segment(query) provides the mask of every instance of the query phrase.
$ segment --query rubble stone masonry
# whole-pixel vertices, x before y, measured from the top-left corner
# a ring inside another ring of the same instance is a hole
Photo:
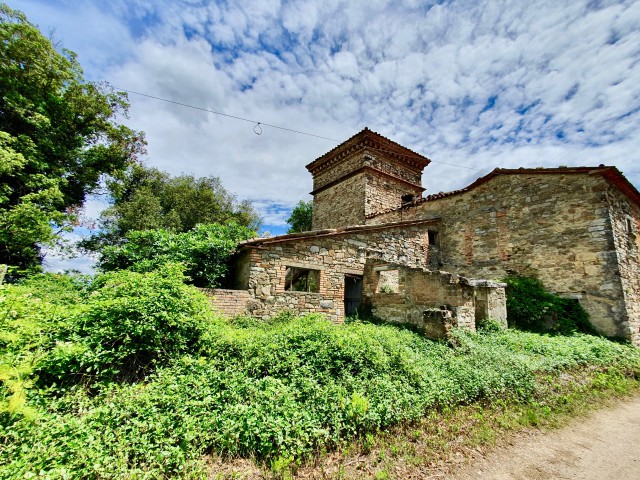
[[[374,315],[391,322],[411,324],[431,338],[445,337],[452,326],[475,330],[478,321],[490,318],[506,325],[506,299],[504,291],[505,284],[484,280],[469,279],[450,273],[403,266],[374,261],[368,261],[365,269],[363,295],[364,301],[371,306]],[[384,288],[389,277],[399,279],[391,288]]]
[[[640,345],[640,220],[640,208],[618,190],[614,188],[608,188],[607,193],[610,209],[610,220],[616,252],[623,297],[626,308],[626,324],[621,327],[629,332],[623,336],[631,339],[636,345]]]
[[[367,259],[372,258],[387,262],[426,268],[428,264],[428,227],[434,222],[420,222],[416,224],[406,223],[375,228],[369,227],[348,229],[344,231],[320,231],[294,238],[278,237],[247,242],[243,246],[244,255],[239,259],[237,271],[248,271],[243,284],[239,284],[238,288],[247,289],[254,300],[249,307],[250,313],[256,317],[268,318],[284,310],[294,311],[299,313],[314,312],[324,313],[335,322],[344,321],[344,292],[346,275],[362,276]],[[292,267],[319,271],[319,288],[317,293],[285,291],[285,274],[287,267]]]
[[[639,211],[620,191],[600,174],[562,172],[562,168],[551,171],[529,171],[521,174],[495,175],[487,181],[465,191],[427,200],[414,207],[385,213],[369,219],[371,224],[395,221],[441,217],[439,228],[440,268],[465,276],[494,279],[500,279],[509,274],[537,275],[550,290],[562,295],[578,299],[589,312],[591,321],[601,333],[638,340],[639,312],[638,221]],[[633,232],[626,233],[630,216]]]

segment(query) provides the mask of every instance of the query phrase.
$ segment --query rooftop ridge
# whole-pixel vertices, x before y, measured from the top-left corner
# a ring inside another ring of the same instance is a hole
[[[365,127],[365,128],[348,139],[316,159],[312,162],[306,165],[307,170],[313,173],[321,170],[324,165],[328,163],[333,163],[340,160],[358,150],[369,148],[387,153],[394,157],[399,158],[409,163],[413,163],[418,168],[424,168],[430,163],[430,159],[408,148],[403,146],[384,136]],[[380,145],[374,145],[375,141]]]
[[[626,195],[637,204],[640,205],[640,193],[615,166],[606,166],[601,164],[598,166],[582,166],[570,167],[566,166],[552,167],[542,167],[528,168],[522,167],[514,169],[500,168],[496,168],[487,174],[477,179],[469,185],[465,187],[447,192],[440,192],[428,195],[417,200],[411,205],[398,207],[367,215],[366,218],[374,218],[380,215],[412,207],[422,203],[433,201],[449,197],[468,192],[489,181],[499,175],[530,174],[600,174],[613,183]]]

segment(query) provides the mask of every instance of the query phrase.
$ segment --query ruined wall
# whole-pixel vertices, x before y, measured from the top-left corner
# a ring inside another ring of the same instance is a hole
[[[592,322],[600,332],[610,335],[628,335],[623,290],[617,263],[617,255],[611,231],[611,222],[607,197],[609,183],[599,175],[579,174],[532,174],[500,175],[470,191],[421,203],[413,208],[387,213],[368,220],[375,223],[441,216],[439,245],[441,268],[466,276],[494,279],[502,278],[509,273],[538,276],[551,291],[579,299],[589,313]]]
[[[391,322],[412,324],[428,336],[434,338],[445,337],[451,327],[456,326],[475,330],[477,321],[488,318],[492,318],[506,324],[506,301],[504,293],[504,285],[484,280],[471,280],[447,272],[429,271],[422,268],[414,268],[374,261],[368,261],[365,270],[363,292],[364,301],[371,306],[374,315]]]
[[[626,324],[621,325],[621,329],[627,329],[628,333],[624,336],[631,339],[635,344],[640,345],[640,260],[639,256],[640,250],[640,209],[618,190],[612,187],[608,191],[610,219],[616,252],[626,311]]]
[[[320,312],[337,322],[344,321],[344,293],[345,275],[363,275],[365,263],[369,257],[389,262],[424,267],[428,264],[427,247],[427,224],[416,225],[362,232],[347,232],[336,235],[312,237],[245,247],[251,254],[243,256],[243,261],[249,262],[249,278],[245,286],[256,301],[251,308],[252,315],[262,318],[268,318],[284,310],[299,312]],[[319,291],[316,293],[285,291],[285,275],[287,267],[315,270],[319,271]],[[239,264],[239,269],[246,268]]]

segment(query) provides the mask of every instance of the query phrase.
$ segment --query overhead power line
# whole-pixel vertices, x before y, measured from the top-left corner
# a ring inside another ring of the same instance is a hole
[[[251,123],[257,126],[264,126],[299,134],[340,143],[340,140],[335,139],[311,133],[271,124],[258,121],[213,110],[184,103],[134,91],[113,87],[118,90],[137,95],[181,106],[206,112]],[[260,133],[255,132],[259,135]]]
[[[254,124],[254,132],[259,136],[262,132],[262,127],[268,127],[298,134],[340,143],[340,140],[315,134],[268,123],[264,123],[259,121],[225,113],[210,109],[196,106],[164,98],[151,95],[126,89],[114,87],[117,90],[144,97],[201,111]],[[434,160],[430,161],[441,164],[470,170],[481,171],[481,169],[450,163]],[[420,158],[416,154],[415,158]],[[382,149],[375,150],[386,151]]]

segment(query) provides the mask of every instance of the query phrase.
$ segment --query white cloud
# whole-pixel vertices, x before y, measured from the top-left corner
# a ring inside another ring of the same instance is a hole
[[[82,2],[19,0],[14,5],[44,27],[54,26],[67,47],[78,52],[90,78],[105,78],[120,87],[340,140],[348,138],[365,125],[433,159],[481,169],[477,172],[432,163],[424,174],[428,191],[459,188],[486,170],[499,166],[616,164],[634,184],[640,185],[637,154],[640,142],[640,2],[631,1],[451,1],[446,3],[317,1],[195,2],[144,1]],[[311,191],[311,178],[303,166],[336,145],[332,142],[264,127],[262,136],[253,134],[253,124],[131,95],[131,126],[146,131],[149,144],[148,163],[170,172],[220,176],[227,187],[241,197],[254,199],[268,221],[281,226],[285,211]]]

